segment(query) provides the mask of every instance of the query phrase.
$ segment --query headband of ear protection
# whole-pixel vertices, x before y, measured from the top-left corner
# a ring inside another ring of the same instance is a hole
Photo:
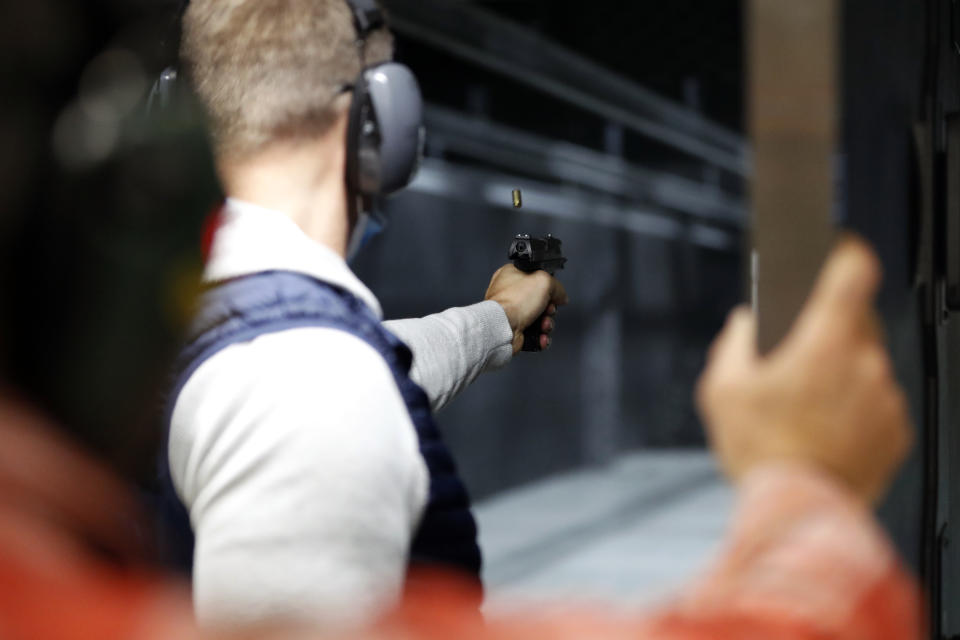
[[[352,197],[366,201],[373,197],[388,195],[408,185],[418,169],[423,152],[424,132],[422,121],[422,99],[418,83],[409,68],[398,63],[388,62],[367,67],[364,60],[366,41],[371,33],[385,25],[385,18],[374,0],[346,0],[353,14],[362,69],[353,86],[354,93],[349,116],[347,143],[346,178],[348,190]]]

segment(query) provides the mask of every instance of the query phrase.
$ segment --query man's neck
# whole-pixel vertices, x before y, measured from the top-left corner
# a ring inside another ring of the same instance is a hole
[[[276,145],[239,161],[220,163],[222,177],[228,196],[285,214],[291,219],[313,240],[324,245],[342,256],[346,255],[349,231],[342,144],[332,144],[326,139],[317,142],[298,145]]]

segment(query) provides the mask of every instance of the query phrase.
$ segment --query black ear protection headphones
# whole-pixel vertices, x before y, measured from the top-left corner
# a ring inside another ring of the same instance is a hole
[[[374,0],[346,0],[352,11],[362,69],[353,86],[354,94],[350,112],[347,139],[347,185],[350,193],[364,200],[393,193],[408,185],[419,166],[423,148],[422,101],[420,90],[414,75],[406,66],[391,61],[367,67],[365,63],[365,49],[367,39],[371,33],[385,26],[385,18]]]
[[[346,183],[353,213],[364,213],[370,210],[374,198],[391,194],[407,186],[415,175],[422,157],[424,140],[424,129],[422,121],[423,104],[419,86],[412,71],[404,65],[390,62],[367,66],[365,60],[367,38],[386,25],[385,16],[375,0],[345,0],[352,13],[357,40],[356,44],[362,68],[354,83],[343,88],[354,92],[349,117],[346,158]],[[147,109],[162,108],[173,93],[177,78],[177,69],[167,68],[155,82]]]

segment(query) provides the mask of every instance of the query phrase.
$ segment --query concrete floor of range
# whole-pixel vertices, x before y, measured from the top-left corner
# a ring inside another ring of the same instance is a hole
[[[655,450],[626,455],[607,467],[572,472],[494,496],[476,507],[485,559],[484,575],[487,588],[487,612],[508,612],[516,607],[568,601],[602,603],[619,609],[634,610],[649,606],[676,590],[707,563],[720,544],[735,500],[732,491],[719,476],[708,452]]]

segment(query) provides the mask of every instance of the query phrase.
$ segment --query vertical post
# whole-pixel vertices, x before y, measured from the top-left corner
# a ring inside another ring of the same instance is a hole
[[[750,89],[748,98],[754,159],[752,194],[755,294],[754,304],[758,314],[760,350],[766,352],[773,348],[788,331],[807,295],[833,240],[832,213],[834,202],[834,161],[837,138],[839,97],[838,92],[840,0],[750,0],[748,11]]]
[[[605,464],[611,462],[620,450],[621,442],[622,367],[623,333],[622,313],[614,301],[607,299],[601,309],[591,315],[582,343],[582,441],[583,460],[589,464]]]

